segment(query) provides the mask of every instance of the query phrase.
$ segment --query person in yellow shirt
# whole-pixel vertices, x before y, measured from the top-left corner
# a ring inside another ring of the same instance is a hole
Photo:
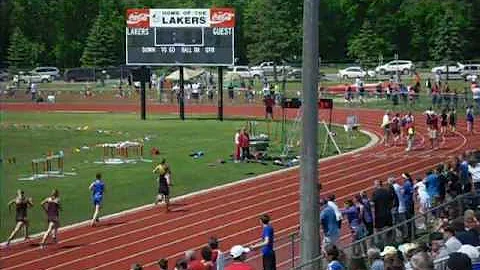
[[[168,212],[169,210],[169,188],[170,184],[168,180],[170,176],[170,169],[165,159],[162,159],[159,165],[154,168],[153,173],[158,174],[158,179],[157,177],[158,185],[158,194],[155,201],[155,205],[162,201],[165,202],[165,207],[166,205],[165,211]]]

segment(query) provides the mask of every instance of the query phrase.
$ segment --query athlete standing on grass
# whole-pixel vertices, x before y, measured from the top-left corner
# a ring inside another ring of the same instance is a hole
[[[91,223],[92,228],[95,224],[95,223],[99,222],[99,217],[98,217],[102,203],[103,197],[105,190],[105,185],[101,178],[102,178],[101,174],[97,172],[96,177],[96,179],[90,184],[89,189],[92,193],[92,201],[95,208]]]
[[[152,173],[158,173],[158,193],[157,197],[155,201],[156,206],[159,202],[164,201],[166,206],[165,211],[168,212],[169,210],[169,186],[170,184],[167,177],[170,177],[171,173],[168,164],[167,164],[165,159],[162,159],[161,163],[157,166],[155,168]]]
[[[16,225],[10,236],[7,240],[6,247],[8,247],[11,241],[20,230],[23,226],[25,230],[25,240],[29,240],[28,228],[27,209],[33,206],[32,198],[26,198],[23,190],[18,189],[17,192],[17,197],[8,203],[9,210],[12,205],[15,205],[16,209]]]
[[[61,209],[60,203],[59,192],[57,189],[54,189],[49,197],[43,200],[41,203],[42,208],[46,211],[47,215],[48,228],[44,235],[40,244],[40,248],[43,249],[45,248],[48,236],[52,233],[53,242],[57,244],[57,235],[58,229],[60,225],[59,220],[59,212]]]

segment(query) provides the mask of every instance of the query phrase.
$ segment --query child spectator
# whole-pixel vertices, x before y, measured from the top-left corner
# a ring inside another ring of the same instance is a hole
[[[163,258],[159,260],[157,264],[158,264],[160,270],[168,270],[168,260],[164,258]]]

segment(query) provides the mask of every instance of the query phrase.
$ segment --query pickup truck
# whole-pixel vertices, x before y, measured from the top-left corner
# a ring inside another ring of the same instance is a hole
[[[257,80],[263,77],[265,75],[264,74],[263,70],[257,69],[258,70],[253,70],[251,69],[247,66],[234,66],[227,69],[227,73],[234,73],[238,74],[241,78],[248,79],[257,79]]]
[[[274,67],[274,62],[270,61],[271,62],[263,62],[259,64],[261,65],[251,67],[251,70],[254,71],[258,70],[262,70],[263,72],[266,76],[273,75]],[[276,67],[277,75],[281,75],[283,70],[287,73],[292,69],[292,67],[287,65],[283,66],[281,65],[277,65]]]

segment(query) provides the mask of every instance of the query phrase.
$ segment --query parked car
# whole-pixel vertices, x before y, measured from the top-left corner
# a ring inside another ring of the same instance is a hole
[[[478,78],[480,75],[480,64],[468,64],[464,65],[460,73],[462,77],[466,80],[470,80],[473,78]],[[474,76],[476,75],[477,77]]]
[[[257,71],[259,70],[263,71],[264,75],[273,75],[274,71],[274,62],[272,61],[268,61],[270,62],[263,62],[256,66],[251,67],[252,72],[253,71]],[[281,74],[284,71],[288,72],[287,73],[292,69],[291,66],[285,65],[284,66],[280,65],[277,64],[276,67],[277,75]]]
[[[464,65],[458,62],[456,63],[458,64],[454,65],[448,66],[448,73],[454,73],[452,74],[460,73],[464,66]],[[447,72],[447,66],[445,65],[441,66],[439,66],[432,68],[431,72],[437,74],[446,74]]]
[[[95,81],[96,79],[95,69],[91,68],[73,68],[65,71],[64,76],[64,80],[68,82],[91,81]]]
[[[236,73],[242,78],[246,79],[250,79],[254,78],[255,79],[259,79],[264,76],[264,74],[263,70],[258,70],[260,69],[254,70],[251,69],[247,66],[234,66],[232,67],[227,69],[227,73]]]
[[[302,68],[292,68],[287,74],[287,78],[290,79],[297,80],[301,80],[302,78]],[[325,74],[321,72],[319,72],[318,75],[318,80],[323,80],[325,76]]]
[[[412,61],[404,60],[395,60],[387,63],[383,65],[376,67],[375,72],[382,75],[390,73],[394,73],[398,71],[404,74],[410,74],[410,72],[414,71],[415,67]]]
[[[361,77],[359,78],[371,77],[375,77],[375,71],[371,70],[366,71],[360,67],[348,67],[345,69],[339,70],[337,75],[339,78],[346,79],[354,78]]]
[[[28,72],[19,72],[19,74],[14,76],[14,81],[18,81],[24,83],[43,83],[52,82],[52,76],[48,75],[41,75],[36,73]]]
[[[31,71],[31,73],[35,73],[41,75],[48,75],[52,77],[52,80],[59,79],[61,76],[60,71],[58,68],[54,67],[37,67]]]

